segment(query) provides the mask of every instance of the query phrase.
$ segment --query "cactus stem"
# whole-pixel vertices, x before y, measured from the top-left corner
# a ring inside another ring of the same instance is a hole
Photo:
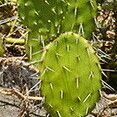
[[[56,111],[58,116],[58,117],[62,117],[59,111]]]
[[[63,99],[64,93],[62,89],[60,92],[60,98]]]
[[[71,71],[68,67],[64,66],[63,65],[63,69],[68,72],[72,72]]]
[[[53,90],[53,84],[51,83],[49,83],[51,89]]]
[[[84,103],[88,100],[91,95],[91,93],[89,93],[83,101],[83,103]]]

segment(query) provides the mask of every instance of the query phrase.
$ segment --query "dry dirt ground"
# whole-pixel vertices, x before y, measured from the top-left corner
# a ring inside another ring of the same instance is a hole
[[[1,58],[0,61],[2,66],[0,66],[0,117],[48,117],[48,113],[46,111],[43,106],[44,100],[41,96],[40,93],[39,89],[40,85],[40,81],[38,80],[39,74],[33,67],[32,65],[23,61],[22,58],[16,57],[10,57],[8,58]],[[100,101],[96,104],[95,109],[86,117],[117,117],[117,95],[113,94],[111,94],[107,95],[104,91],[100,91],[101,96]]]
[[[0,117],[47,117],[48,115],[42,105],[43,105],[43,98],[41,98],[39,91],[39,85],[40,81],[38,80],[39,74],[30,64],[23,61],[22,58],[10,57],[8,58],[1,58],[1,64],[2,66],[0,68]],[[100,91],[101,95],[101,99],[100,100],[96,105],[95,109],[91,112],[91,114],[86,117],[117,117],[117,110],[116,105],[117,107],[117,100],[116,102],[117,96],[115,95],[106,95],[104,91]]]

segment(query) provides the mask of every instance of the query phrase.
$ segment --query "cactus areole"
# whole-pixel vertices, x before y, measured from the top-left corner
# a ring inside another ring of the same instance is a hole
[[[43,60],[41,68],[41,77],[42,83],[41,90],[42,94],[45,98],[45,108],[46,106],[48,112],[50,112],[51,117],[83,117],[88,114],[88,112],[92,110],[99,98],[99,91],[101,87],[101,70],[98,59],[95,53],[90,44],[82,37],[77,34],[69,32],[70,33],[67,33],[63,34],[48,46],[44,54],[43,55],[42,60]]]

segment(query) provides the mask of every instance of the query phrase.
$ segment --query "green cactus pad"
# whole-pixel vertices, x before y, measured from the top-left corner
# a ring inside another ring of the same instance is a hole
[[[96,15],[96,11],[97,7],[96,4],[96,0],[27,0],[18,0],[18,9],[20,18],[22,22],[22,23],[30,29],[30,33],[28,39],[27,47],[29,58],[29,59],[33,61],[40,57],[40,55],[38,51],[43,48],[43,44],[39,41],[41,40],[45,40],[46,45],[52,39],[59,36],[62,33],[72,31],[80,34],[87,39],[90,39],[93,29],[94,31],[95,23],[94,18]],[[35,46],[34,44],[35,42]]]
[[[84,38],[76,34],[70,32],[68,33],[63,34],[59,37],[47,47],[44,54],[43,53],[42,61],[43,59],[41,70],[41,77],[42,83],[41,90],[42,94],[45,98],[45,108],[46,106],[48,112],[50,112],[51,117],[82,117],[86,115],[95,105],[99,98],[99,91],[101,87],[101,70],[97,56],[96,56],[94,51],[91,46]]]
[[[80,29],[81,34],[83,34],[87,39],[87,37],[90,38],[90,37],[95,25],[94,24],[94,18],[96,14],[96,8],[97,10],[96,1],[94,0],[27,0],[18,0],[19,6],[19,15],[22,20],[23,23],[30,29],[34,31],[37,31],[37,35],[38,34],[44,35],[46,39],[53,37],[51,36],[56,36],[62,33],[63,32],[70,31],[79,32]]]

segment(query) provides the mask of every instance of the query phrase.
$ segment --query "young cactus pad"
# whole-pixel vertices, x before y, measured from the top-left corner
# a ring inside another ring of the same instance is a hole
[[[54,37],[64,32],[69,31],[80,32],[88,39],[89,39],[94,28],[95,27],[94,18],[96,15],[96,11],[97,7],[96,4],[96,0],[27,0],[18,0],[19,15],[22,20],[22,21],[29,29],[33,31],[33,34],[35,31],[35,35],[37,35],[39,34],[44,36],[44,38],[51,38],[53,35]]]
[[[90,39],[92,32],[93,31],[95,27],[95,23],[94,18],[96,15],[96,11],[97,7],[96,4],[96,0],[18,0],[18,9],[20,18],[23,24],[27,26],[30,30],[27,45],[27,51],[31,61],[36,60],[39,58],[40,54],[39,50],[43,48],[42,44],[40,40],[45,40],[45,43],[51,42],[48,40],[59,36],[62,33],[66,32],[71,31],[82,34],[86,39]]]
[[[94,106],[98,100],[99,98],[99,91],[101,87],[101,70],[97,56],[96,56],[94,51],[91,46],[85,39],[77,34],[68,32],[70,33],[67,33],[63,34],[50,44],[47,48],[42,58],[43,62],[42,61],[41,76],[42,83],[41,90],[42,94],[45,98],[45,108],[46,106],[48,112],[50,112],[51,117],[81,117],[87,115],[87,114]]]

